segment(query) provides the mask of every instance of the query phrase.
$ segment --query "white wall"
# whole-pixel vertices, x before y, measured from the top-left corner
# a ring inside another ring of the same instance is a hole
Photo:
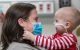
[[[54,5],[55,13],[59,8],[59,0],[54,0],[54,4],[55,6]]]
[[[80,0],[72,0],[72,6],[78,8],[76,9],[80,9]]]
[[[55,11],[59,9],[59,0],[4,0],[0,0],[0,2],[4,2],[8,1],[6,2],[14,1],[18,2],[16,1],[22,1],[20,2],[25,1],[31,2],[34,1],[38,1],[36,2],[41,1],[52,1],[53,2],[54,1],[54,7]],[[72,2],[72,6],[77,8],[80,9],[80,0],[71,0]]]
[[[6,13],[6,10],[13,4],[18,2],[22,3],[21,2],[34,4],[37,8],[38,14],[53,14],[54,12],[54,1],[52,0],[4,0],[2,1],[0,0],[0,7],[3,7],[3,12]],[[50,5],[51,8],[50,9],[52,10],[48,11],[47,6],[49,3]],[[40,4],[44,5],[43,6],[43,11],[40,10]]]

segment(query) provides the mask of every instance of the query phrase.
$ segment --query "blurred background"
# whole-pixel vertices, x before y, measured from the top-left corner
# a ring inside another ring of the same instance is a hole
[[[20,2],[29,3],[34,4],[37,8],[38,13],[38,17],[39,17],[43,25],[43,34],[45,34],[50,35],[55,33],[55,28],[53,24],[54,18],[53,18],[56,11],[60,8],[68,6],[74,7],[78,9],[79,11],[80,7],[80,0],[0,0],[0,33],[1,35],[1,31],[3,20],[4,20],[4,16],[7,10],[12,4]],[[74,30],[74,33],[78,39],[79,45],[80,43],[80,25],[78,28]]]

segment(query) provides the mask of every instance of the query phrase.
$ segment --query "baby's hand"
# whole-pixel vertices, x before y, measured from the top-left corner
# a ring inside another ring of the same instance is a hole
[[[28,31],[24,31],[23,38],[23,39],[27,39],[33,41],[35,40],[35,36],[30,32]]]

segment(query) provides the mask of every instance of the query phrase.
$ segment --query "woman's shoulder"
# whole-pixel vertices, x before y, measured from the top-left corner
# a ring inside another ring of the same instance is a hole
[[[12,42],[9,46],[7,50],[37,50],[37,49],[27,44],[15,42]]]

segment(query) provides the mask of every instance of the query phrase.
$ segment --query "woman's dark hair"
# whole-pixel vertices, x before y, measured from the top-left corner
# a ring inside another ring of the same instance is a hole
[[[3,24],[2,30],[1,41],[2,39],[3,49],[1,50],[7,50],[7,46],[8,47],[10,43],[15,42],[25,43],[25,40],[23,40],[21,39],[24,32],[23,28],[18,24],[18,19],[21,18],[25,20],[28,20],[31,10],[35,9],[37,8],[33,5],[28,3],[15,3],[17,4],[13,4],[7,11],[5,16],[5,20]],[[28,40],[26,40],[27,45],[28,44],[32,46],[34,46],[31,44],[33,43]]]

